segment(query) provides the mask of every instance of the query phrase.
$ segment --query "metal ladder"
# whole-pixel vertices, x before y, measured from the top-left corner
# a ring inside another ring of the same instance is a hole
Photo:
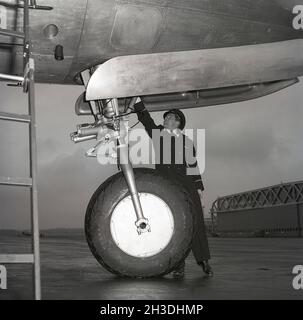
[[[30,188],[31,207],[31,225],[32,247],[32,253],[28,254],[0,254],[0,264],[33,264],[33,273],[34,295],[36,300],[41,300],[40,253],[38,211],[37,186],[37,156],[36,133],[35,100],[35,85],[34,78],[35,70],[34,61],[31,50],[31,42],[29,32],[29,9],[50,10],[52,7],[38,6],[35,0],[24,0],[22,4],[16,4],[16,10],[23,7],[23,32],[5,29],[0,29],[0,35],[23,39],[23,64],[24,76],[19,76],[0,73],[0,79],[10,81],[14,81],[23,86],[23,90],[28,96],[28,115],[22,115],[3,112],[0,112],[0,119],[9,121],[20,122],[29,124],[29,132],[30,178],[6,178],[0,177],[0,185],[21,186]]]

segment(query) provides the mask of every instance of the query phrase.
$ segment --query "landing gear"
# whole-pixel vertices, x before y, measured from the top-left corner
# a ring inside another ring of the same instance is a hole
[[[77,131],[70,136],[74,142],[79,142],[93,139],[97,139],[97,144],[87,152],[87,156],[97,156],[99,147],[114,140],[117,144],[115,155],[110,155],[118,159],[118,163],[122,171],[110,178],[99,187],[92,197],[88,206],[85,219],[85,229],[87,241],[92,252],[101,265],[114,274],[129,277],[154,277],[169,273],[185,258],[189,251],[193,232],[193,215],[191,206],[184,188],[176,182],[150,169],[134,169],[129,159],[127,139],[128,129],[127,112],[135,102],[136,98],[128,99],[128,106],[121,108],[118,99],[112,99],[89,102],[89,107],[96,122],[78,126]],[[85,71],[82,75],[85,86],[89,80],[89,72]],[[85,108],[85,103],[78,100],[76,106],[79,110]]]

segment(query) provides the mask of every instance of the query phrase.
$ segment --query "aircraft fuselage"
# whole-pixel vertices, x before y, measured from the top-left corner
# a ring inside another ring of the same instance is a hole
[[[113,57],[126,55],[227,47],[272,42],[298,38],[302,38],[303,30],[294,30],[292,23],[294,18],[293,7],[301,2],[290,0],[223,0],[131,0],[127,1],[119,0],[37,0],[38,5],[45,5],[54,7],[52,11],[36,10],[31,10],[30,19],[30,29],[33,42],[33,50],[36,63],[36,78],[38,82],[57,83],[74,83],[80,71],[105,61]],[[22,46],[13,49],[11,44],[19,41],[8,37],[0,36],[0,72],[7,73],[22,74]],[[13,6],[4,6],[5,1],[0,1],[1,28],[6,28],[22,30],[22,9],[17,9]],[[57,45],[63,46],[64,60],[55,60],[54,51]]]

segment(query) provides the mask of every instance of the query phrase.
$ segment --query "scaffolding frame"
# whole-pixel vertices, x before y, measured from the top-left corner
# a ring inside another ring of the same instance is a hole
[[[36,300],[41,300],[41,281],[40,258],[40,239],[38,209],[37,186],[37,154],[36,131],[35,98],[35,67],[30,36],[29,19],[29,9],[47,10],[51,10],[52,7],[36,5],[36,0],[24,0],[22,4],[18,3],[14,5],[10,3],[6,5],[13,6],[18,10],[18,8],[23,8],[23,32],[6,29],[0,29],[0,35],[5,36],[19,38],[23,39],[23,76],[0,73],[0,80],[13,81],[23,87],[23,92],[27,94],[28,111],[28,115],[23,115],[4,112],[0,112],[0,120],[19,122],[29,124],[29,156],[30,178],[22,178],[0,177],[0,185],[20,186],[30,188],[31,229],[32,247],[32,252],[28,254],[0,254],[0,264],[33,264],[33,278],[34,296]]]

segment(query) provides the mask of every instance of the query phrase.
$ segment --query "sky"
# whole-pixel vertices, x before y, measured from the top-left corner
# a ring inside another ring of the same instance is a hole
[[[203,178],[205,187],[204,203],[207,214],[212,203],[217,197],[286,182],[303,180],[302,164],[303,160],[303,94],[303,82],[272,95],[249,101],[226,105],[184,110],[187,121],[187,127],[206,129],[206,166]],[[101,166],[94,158],[85,158],[85,152],[93,145],[94,141],[76,144],[69,139],[69,134],[74,131],[76,124],[90,122],[92,117],[75,116],[74,103],[83,90],[82,86],[70,86],[38,84],[36,88],[36,102],[38,146],[38,192],[40,223],[41,228],[82,228],[87,204],[94,190],[108,177],[117,172],[116,166],[112,165]],[[21,177],[28,177],[28,132],[26,124],[18,124],[2,121],[0,125],[0,176]],[[0,186],[0,229],[28,229],[30,219],[29,192],[27,188]],[[26,113],[26,101],[21,89],[6,86],[3,82],[0,86],[0,111]],[[152,113],[156,123],[162,123],[162,113]],[[137,121],[134,114],[131,119],[131,124]]]

